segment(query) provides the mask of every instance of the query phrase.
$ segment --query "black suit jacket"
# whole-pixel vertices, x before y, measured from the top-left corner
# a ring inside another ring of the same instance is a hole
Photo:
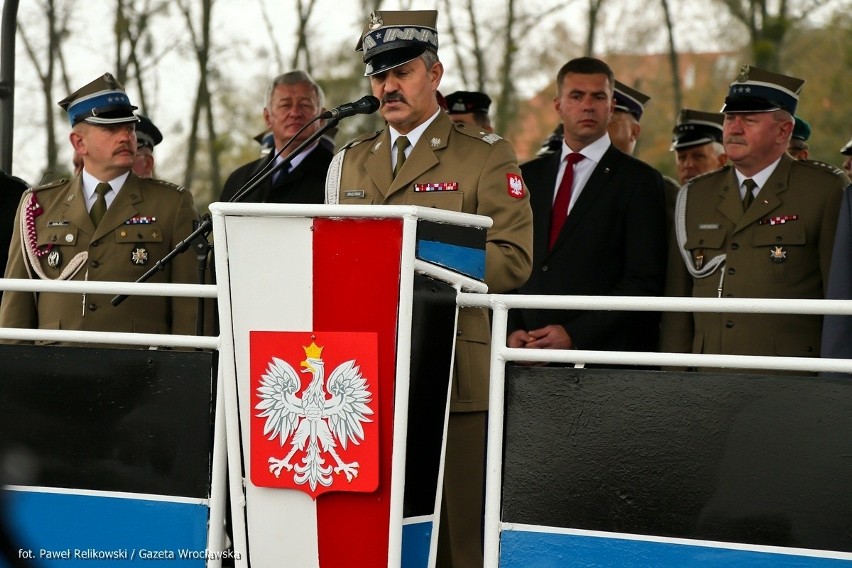
[[[281,175],[274,185],[269,177],[242,201],[247,202],[324,204],[326,174],[333,155],[329,149],[322,144],[318,144],[293,171]],[[272,151],[268,156],[244,165],[237,169],[228,177],[219,201],[228,201],[259,171],[275,157]]]
[[[27,188],[27,184],[18,178],[0,172],[0,270],[4,270],[8,259],[8,253],[14,226],[14,221],[21,196]],[[0,291],[0,299],[4,292]]]
[[[529,190],[534,221],[533,268],[530,280],[518,291],[524,294],[662,296],[664,291],[667,246],[663,181],[660,173],[648,165],[610,146],[588,180],[570,213],[552,250],[548,246],[553,195],[561,155],[557,152],[541,156],[521,166],[523,177]],[[656,350],[659,324],[659,313],[638,312],[543,310],[510,310],[510,332],[516,329],[534,330],[551,324],[560,324],[567,330],[577,348],[599,350]]]

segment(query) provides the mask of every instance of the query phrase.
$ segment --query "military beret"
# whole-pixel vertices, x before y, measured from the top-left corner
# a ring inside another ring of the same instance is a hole
[[[852,155],[852,138],[850,138],[850,140],[840,149],[840,153],[844,155]]]
[[[799,97],[805,81],[800,79],[771,72],[751,66],[745,65],[741,69],[735,81],[730,84],[729,89],[722,112],[728,113],[749,112],[769,112],[781,109],[794,115]]]
[[[142,114],[137,115],[139,121],[136,126],[137,144],[138,147],[146,146],[152,149],[164,139],[160,131],[148,117]]]
[[[462,114],[476,112],[488,112],[492,101],[487,94],[480,92],[457,91],[446,96],[446,100],[449,114]]]
[[[720,113],[713,113],[687,109],[681,109],[676,125],[673,130],[673,139],[671,150],[677,150],[701,145],[713,142],[722,142],[723,125],[724,115]]]
[[[651,97],[625,85],[616,80],[614,86],[614,91],[615,109],[631,114],[638,121],[640,120],[644,110],[645,104],[649,101]]]
[[[810,138],[811,130],[809,123],[803,119],[796,115],[794,118],[795,123],[794,128],[792,134],[792,138],[804,141],[806,141]]]
[[[437,53],[438,48],[437,19],[437,10],[414,11],[373,11],[356,47],[356,51],[362,51],[365,64],[365,76],[375,75],[404,64],[417,58],[428,49]]]
[[[137,122],[137,116],[132,112],[138,108],[132,105],[121,84],[109,73],[107,73],[82,87],[58,103],[61,108],[66,111],[72,126],[80,122],[103,125],[133,122]]]

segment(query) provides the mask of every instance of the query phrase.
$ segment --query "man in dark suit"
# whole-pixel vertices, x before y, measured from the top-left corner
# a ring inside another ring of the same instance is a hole
[[[232,201],[256,175],[267,171],[286,158],[292,158],[289,164],[265,180],[255,189],[237,200],[245,202],[289,203],[323,203],[326,174],[333,155],[333,149],[326,138],[316,142],[295,156],[289,155],[321,127],[322,121],[316,121],[299,134],[298,132],[315,116],[325,111],[323,91],[307,72],[297,70],[280,75],[274,79],[269,89],[263,114],[268,128],[272,131],[275,147],[268,155],[238,168],[228,177],[219,201]],[[289,147],[278,156],[278,152],[289,142]]]
[[[585,57],[569,61],[558,73],[555,108],[563,123],[564,139],[561,151],[539,157],[521,166],[522,174],[529,188],[534,220],[533,267],[531,278],[519,291],[524,294],[567,295],[621,295],[658,296],[662,294],[665,279],[666,249],[665,217],[662,178],[652,167],[621,152],[612,145],[606,129],[614,111],[612,70],[602,61]],[[510,310],[509,346],[515,348],[635,350],[653,350],[657,340],[658,314],[638,312],[543,310]]]

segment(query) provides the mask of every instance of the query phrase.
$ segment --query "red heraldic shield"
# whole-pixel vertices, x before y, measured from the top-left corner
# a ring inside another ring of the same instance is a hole
[[[294,489],[310,494],[315,500],[319,494],[335,491],[370,492],[377,490],[379,480],[378,344],[376,332],[288,332],[254,331],[250,335],[251,394],[252,398],[250,477],[255,486]]]

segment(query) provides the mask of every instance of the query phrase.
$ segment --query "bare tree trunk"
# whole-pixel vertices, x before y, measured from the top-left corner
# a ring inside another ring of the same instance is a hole
[[[514,84],[512,80],[513,74],[513,66],[517,49],[514,36],[516,21],[514,0],[507,0],[506,11],[506,41],[500,80],[500,100],[495,119],[495,129],[498,133],[506,131],[516,112],[516,106]]]
[[[38,76],[44,98],[46,141],[45,155],[46,161],[44,173],[56,172],[58,164],[58,153],[55,118],[57,116],[53,88],[56,72],[56,61],[64,62],[62,55],[63,44],[68,35],[68,21],[69,15],[73,10],[73,6],[67,6],[65,12],[60,15],[56,0],[46,0],[41,6],[46,24],[48,41],[46,53],[48,59],[43,65],[39,60],[37,53],[21,22],[17,22],[17,28],[26,52]],[[66,94],[71,92],[66,75],[65,80]],[[62,63],[61,68],[65,77],[64,63]]]
[[[303,69],[312,74],[312,67],[311,56],[307,38],[307,25],[312,11],[315,5],[315,0],[297,0],[298,21],[297,34],[297,43],[293,58],[292,68],[299,68],[300,54],[304,62]]]
[[[474,12],[474,0],[467,0],[467,10],[469,17],[473,46],[473,53],[476,64],[476,91],[485,92],[485,86],[487,82],[485,63],[485,58],[479,37],[478,30],[477,19]]]
[[[598,15],[604,0],[589,0],[588,24],[587,37],[585,49],[585,55],[590,57],[594,55],[594,47],[596,36]]]
[[[661,2],[664,13],[669,42],[669,58],[672,76],[673,96],[673,119],[676,118],[683,104],[682,97],[681,83],[678,54],[675,43],[674,32],[668,0],[661,0]]]
[[[258,0],[261,9],[262,17],[269,39],[269,42],[272,47],[279,72],[284,72],[285,68],[285,64],[279,41],[278,40],[275,29],[266,7],[266,2],[263,0]]]
[[[462,54],[464,47],[456,30],[455,23],[453,18],[447,18],[446,24],[447,28],[447,36],[453,46],[453,55],[456,62],[456,70],[460,76],[463,85],[469,85],[468,79],[467,66]],[[450,14],[450,0],[442,0],[443,8],[442,12],[446,14]]]
[[[210,187],[207,196],[200,196],[195,192],[196,197],[202,197],[201,201],[208,201],[205,197],[212,199],[221,187],[221,178],[219,170],[219,150],[209,86],[210,76],[210,58],[211,42],[210,31],[212,7],[215,0],[201,0],[202,15],[200,21],[200,30],[195,29],[191,13],[191,0],[180,0],[178,4],[185,18],[199,68],[199,80],[193,107],[191,129],[187,145],[187,162],[183,183],[185,187],[192,188],[195,180],[196,165],[196,156],[200,145],[199,138],[200,121],[203,112],[205,116],[208,136],[207,146],[210,169]]]

